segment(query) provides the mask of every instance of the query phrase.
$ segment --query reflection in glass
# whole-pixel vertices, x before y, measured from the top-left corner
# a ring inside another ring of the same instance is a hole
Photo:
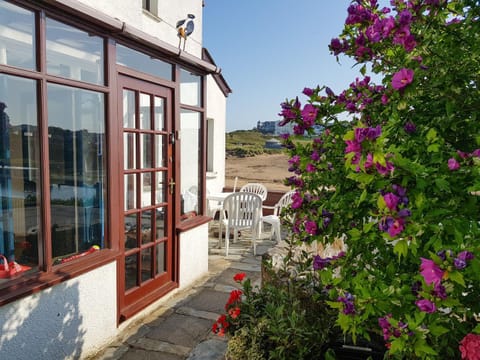
[[[166,182],[166,172],[156,172],[156,204],[160,204],[165,202],[166,200],[167,183]]]
[[[164,137],[165,139],[166,135],[155,135],[155,167],[162,167],[166,166],[164,156],[164,144],[167,142],[164,142]]]
[[[137,254],[133,254],[125,257],[125,290],[127,290],[137,286],[137,272],[138,268],[137,259]]]
[[[132,129],[136,127],[135,118],[135,92],[130,90],[125,90],[124,88],[123,93],[123,127]]]
[[[163,242],[157,245],[156,246],[156,260],[157,264],[156,269],[156,274],[161,274],[165,272],[166,272],[165,250],[165,243]]]
[[[46,48],[47,70],[49,74],[96,84],[104,84],[104,39],[98,36],[93,35],[76,28],[49,18],[47,18],[46,25]]]
[[[37,85],[35,81],[8,75],[0,74],[0,254],[4,255],[8,261],[13,261],[31,268],[38,266],[38,244],[41,232],[40,223],[40,183],[39,136],[37,122]],[[7,281],[0,278],[0,282]],[[0,6],[0,10],[5,9]]]
[[[151,111],[150,100],[150,95],[141,93],[140,96],[140,128],[142,129],[146,129],[150,130],[151,128],[151,114],[150,109]]]
[[[154,107],[155,105],[154,114],[155,118],[154,119],[154,130],[160,131],[165,129],[164,112],[164,100],[163,98],[155,97],[154,100]]]
[[[194,106],[201,106],[201,81],[202,77],[191,73],[183,69],[182,68],[180,78],[180,101],[182,104]]]
[[[11,4],[5,1],[0,1],[0,64],[9,65],[32,70],[36,69],[35,58],[35,16],[33,12]]]
[[[137,247],[137,214],[129,214],[124,217],[125,235],[125,249],[132,249]]]
[[[126,174],[124,177],[124,209],[126,210],[135,209],[137,204],[136,199],[137,198],[136,193],[136,174]]]
[[[152,146],[151,148],[152,142],[152,136],[154,135],[148,134],[140,134],[141,138],[140,138],[142,149],[142,159],[141,168],[143,169],[148,168],[152,168]]]
[[[167,80],[173,80],[172,73],[173,75],[173,66],[170,64],[160,60],[152,58],[151,56],[145,54],[126,47],[117,43],[117,55],[116,59],[118,64],[149,74],[163,78]]]
[[[154,217],[154,212],[153,210],[151,211],[146,211],[142,212],[141,220],[142,228],[142,244],[145,244],[153,241],[152,225],[152,221]]]
[[[125,132],[124,135],[124,168],[127,169],[135,169],[136,167],[136,134],[134,133],[129,133]]]
[[[182,214],[195,209],[195,205],[200,204],[201,193],[197,191],[193,196],[191,189],[201,189],[200,178],[200,135],[201,114],[198,112],[182,109],[180,118],[181,130],[181,159],[180,163],[181,171],[181,190],[183,206],[182,207]]]
[[[152,177],[151,173],[141,173],[141,187],[142,185],[141,192],[141,203],[142,207],[147,207],[152,205],[152,188],[151,183]]]
[[[141,259],[142,257],[141,266],[142,282],[148,280],[152,278],[152,255],[153,247],[149,247],[151,248],[142,249],[141,252]]]
[[[166,218],[165,208],[161,207],[163,208],[157,208],[156,211],[156,239],[162,239],[162,238],[167,236],[165,224]]]
[[[96,92],[49,84],[47,88],[48,92],[48,123],[50,166],[50,198],[52,233],[52,257],[61,258],[88,250],[94,245],[104,248],[104,238],[105,164],[104,150],[105,136],[104,95]]]

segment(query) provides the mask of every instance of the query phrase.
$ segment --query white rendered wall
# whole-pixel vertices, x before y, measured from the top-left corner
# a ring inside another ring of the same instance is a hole
[[[40,292],[7,305],[0,307],[0,358],[20,360],[29,360],[78,359],[101,348],[113,338],[117,331],[116,321],[117,305],[116,276],[116,262],[104,266]]]
[[[176,24],[178,20],[185,19],[189,13],[195,16],[194,22],[195,26],[194,31],[187,40],[186,44],[185,51],[197,57],[201,58],[202,44],[202,0],[158,0],[158,19],[143,12],[142,7],[142,0],[117,0],[113,1],[83,0],[78,1],[100,11],[105,14],[123,21],[129,25],[158,38],[176,47],[179,45],[179,39],[177,35]],[[183,39],[181,46],[183,50]]]
[[[182,289],[189,287],[197,280],[208,273],[208,223],[187,231],[180,233],[180,263],[179,288]]]
[[[222,191],[225,184],[225,151],[226,121],[226,98],[211,75],[207,76],[207,118],[214,120],[214,140],[213,163],[213,173],[207,173],[207,189],[212,193]]]

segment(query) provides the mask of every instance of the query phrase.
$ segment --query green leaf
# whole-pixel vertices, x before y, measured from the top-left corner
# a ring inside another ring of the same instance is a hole
[[[429,328],[430,332],[435,336],[440,336],[450,331],[450,330],[440,325],[430,324],[428,328]]]
[[[364,189],[357,202],[357,206],[361,204],[366,198],[367,197],[367,193],[366,189]]]
[[[471,332],[476,334],[480,334],[480,324],[478,324]]]
[[[400,261],[401,256],[407,257],[406,256],[408,252],[408,245],[407,240],[402,239],[397,242],[394,247],[394,253],[398,254],[398,256]]]
[[[448,181],[443,178],[436,178],[435,180],[435,184],[440,191],[446,192],[450,193],[450,184]]]
[[[422,357],[422,355],[427,354],[433,355],[437,355],[437,352],[436,352],[428,345],[424,339],[419,339],[415,344],[414,346],[415,354],[418,356]]]
[[[449,278],[450,279],[460,285],[464,287],[466,286],[463,276],[459,271],[453,271],[448,274]]]
[[[431,130],[430,128],[426,136],[426,137],[429,142],[433,142],[437,137],[437,133],[435,129],[431,128]]]
[[[427,152],[439,152],[440,146],[439,144],[435,143],[430,145],[427,147]]]

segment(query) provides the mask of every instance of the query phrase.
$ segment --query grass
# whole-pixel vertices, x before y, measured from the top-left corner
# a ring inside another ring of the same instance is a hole
[[[265,142],[273,138],[279,138],[271,134],[265,135],[256,130],[239,130],[232,132],[226,134],[226,150],[227,156],[248,157],[266,153],[271,154],[281,153],[283,149],[265,149]]]

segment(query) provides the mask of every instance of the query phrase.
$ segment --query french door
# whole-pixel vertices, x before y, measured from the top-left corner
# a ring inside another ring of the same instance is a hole
[[[175,286],[173,281],[175,265],[173,242],[173,201],[174,197],[173,160],[173,146],[170,142],[169,136],[172,124],[172,91],[168,88],[121,75],[119,83],[119,99],[118,110],[123,122],[122,130],[123,144],[123,218],[124,238],[121,242],[122,258],[119,262],[119,287],[120,291],[119,306],[120,320],[127,318],[164,294]]]

